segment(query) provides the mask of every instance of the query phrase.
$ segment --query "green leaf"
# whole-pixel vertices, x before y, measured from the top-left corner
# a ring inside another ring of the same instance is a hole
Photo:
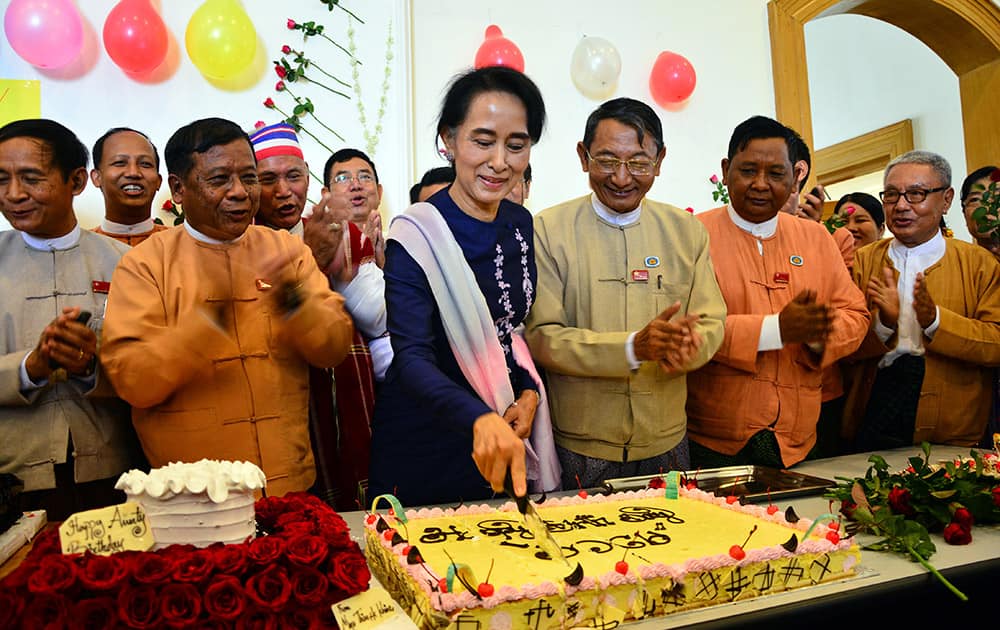
[[[172,225],[177,226],[183,224],[184,220],[183,216],[178,216],[180,217],[175,218]]]

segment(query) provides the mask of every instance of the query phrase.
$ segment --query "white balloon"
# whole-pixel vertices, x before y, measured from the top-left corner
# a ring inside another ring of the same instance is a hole
[[[572,57],[570,69],[571,77],[578,90],[584,95],[592,99],[601,99],[607,97],[615,91],[621,70],[621,59],[618,51],[612,43],[600,37],[584,37],[575,49]]]

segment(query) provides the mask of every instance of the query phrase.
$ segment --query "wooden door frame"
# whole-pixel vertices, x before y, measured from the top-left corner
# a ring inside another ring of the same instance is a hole
[[[805,47],[804,25],[812,19],[841,14],[858,14],[882,20],[905,30],[934,50],[959,78],[967,167],[973,169],[984,164],[995,163],[1000,155],[1000,126],[996,119],[996,105],[1000,100],[1000,10],[988,0],[829,0],[771,0],[767,5],[771,40],[771,55],[777,118],[800,133],[809,146],[813,146],[813,138]]]

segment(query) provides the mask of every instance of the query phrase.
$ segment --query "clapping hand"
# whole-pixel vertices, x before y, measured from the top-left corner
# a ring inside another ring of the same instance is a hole
[[[779,315],[779,325],[782,343],[824,344],[832,329],[834,314],[834,308],[816,301],[816,291],[805,289],[783,308]]]
[[[377,209],[373,209],[369,214],[362,232],[371,242],[373,246],[376,264],[380,268],[384,268],[385,258],[385,241],[382,229],[382,223],[381,216]]]
[[[922,272],[916,274],[914,289],[913,306],[917,320],[923,330],[933,323],[937,316],[937,307],[927,288],[926,280]]]
[[[678,301],[663,311],[636,334],[633,344],[633,350],[637,359],[641,361],[658,361],[666,372],[679,371],[697,352],[701,345],[701,337],[694,330],[693,325],[699,319],[699,315],[689,315],[673,319],[682,306]]]
[[[314,205],[311,216],[305,224],[303,239],[312,252],[318,267],[330,276],[347,283],[352,279],[353,273],[350,261],[350,239],[347,219],[348,211],[337,203],[329,192],[324,192],[319,203]]]
[[[897,328],[899,313],[899,296],[897,288],[897,283],[891,268],[884,267],[881,279],[877,274],[870,279],[867,291],[867,295],[879,310],[879,321],[888,328],[893,329]]]

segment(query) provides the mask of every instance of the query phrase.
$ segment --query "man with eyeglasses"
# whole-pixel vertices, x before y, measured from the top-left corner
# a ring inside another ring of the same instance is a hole
[[[722,341],[726,308],[713,273],[706,231],[689,212],[645,198],[660,170],[665,153],[661,122],[651,107],[635,99],[621,98],[605,102],[589,116],[577,151],[583,171],[588,174],[592,194],[542,211],[535,219],[537,297],[526,322],[526,338],[535,361],[545,368],[555,436],[564,487],[595,486],[607,479],[689,468],[685,414],[686,374],[707,362]]]
[[[894,237],[871,244],[857,251],[853,272],[855,282],[866,293],[873,320],[863,345],[853,358],[858,360],[843,422],[846,436],[854,438],[858,451],[929,443],[975,446],[982,437],[990,414],[992,366],[1000,365],[1000,270],[994,257],[981,247],[942,236],[939,226],[954,197],[949,163],[941,156],[927,151],[912,151],[893,159],[886,168],[882,198],[888,228]]]
[[[309,489],[316,477],[308,427],[308,366],[331,367],[344,360],[353,331],[351,321],[304,242],[285,231],[250,225],[259,205],[260,188],[255,157],[249,136],[232,121],[211,118],[195,121],[174,132],[164,149],[172,200],[184,207],[184,226],[157,233],[124,256],[113,275],[105,319],[101,361],[118,394],[133,406],[132,420],[151,466],[210,459],[251,461],[262,468],[267,478],[267,494],[277,495]]]
[[[824,370],[857,349],[869,324],[862,293],[854,286],[836,244],[822,225],[779,212],[796,184],[792,158],[794,133],[778,121],[757,115],[735,126],[721,168],[731,204],[697,215],[708,231],[715,274],[728,307],[724,341],[710,362],[688,376],[689,393],[687,407],[693,466],[707,468],[736,465],[758,465],[784,469],[806,459],[816,442]]]

